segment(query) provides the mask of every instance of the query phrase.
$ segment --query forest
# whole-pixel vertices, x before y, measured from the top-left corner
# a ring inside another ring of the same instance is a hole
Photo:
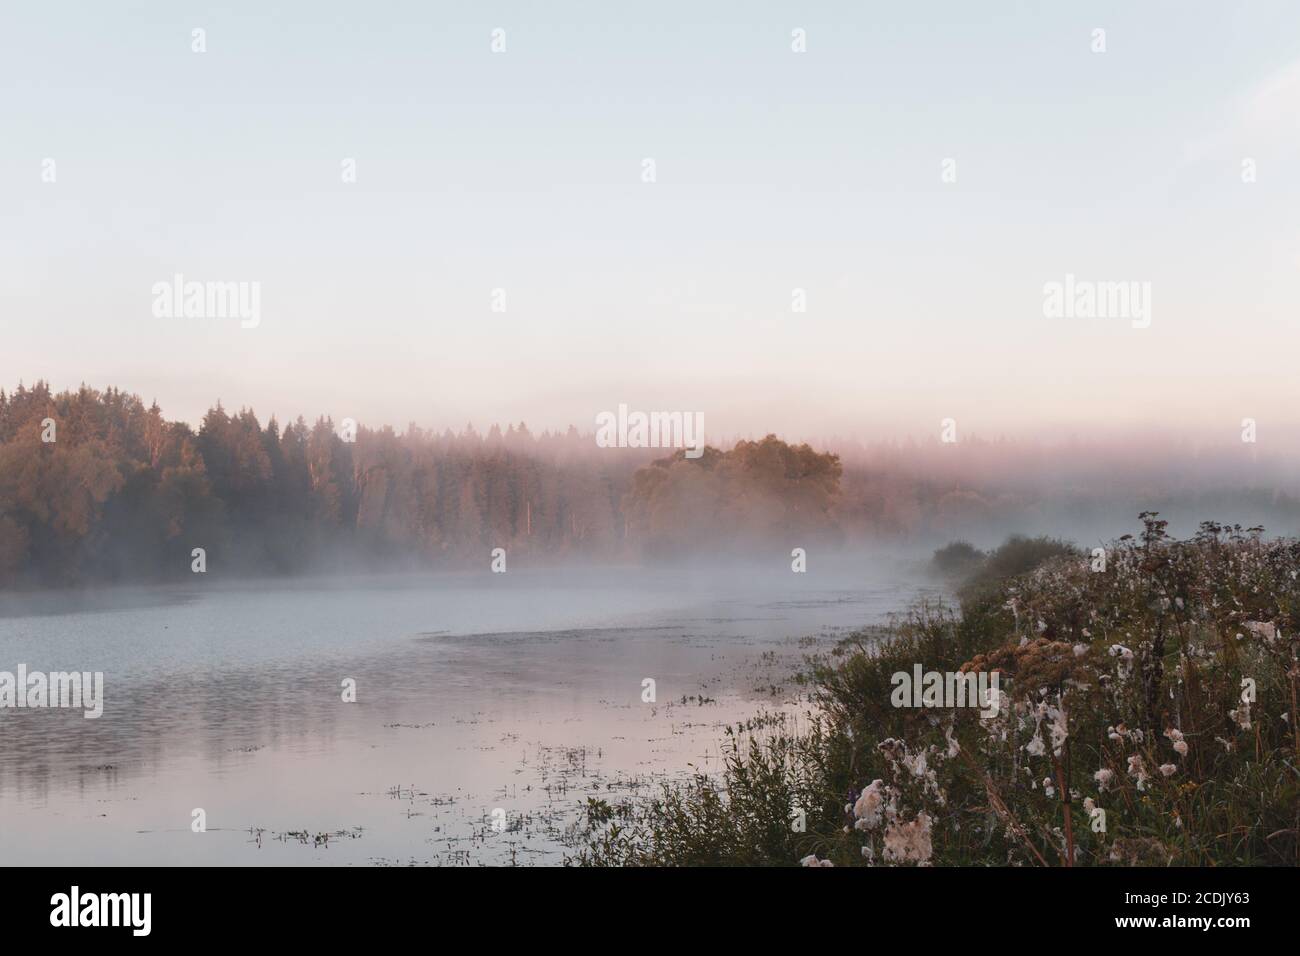
[[[791,548],[935,544],[961,538],[985,544],[1010,532],[1066,534],[1085,542],[1106,533],[1110,515],[1157,506],[1173,516],[1215,513],[1293,533],[1300,528],[1300,503],[1291,491],[1294,462],[1262,458],[1243,469],[1231,448],[1217,458],[1197,449],[1148,445],[1148,455],[1084,446],[1066,452],[1033,444],[973,439],[954,447],[931,442],[833,442],[834,452],[767,436],[707,446],[698,458],[676,449],[599,448],[592,431],[533,432],[523,423],[448,431],[343,426],[329,418],[261,421],[249,407],[231,413],[218,400],[196,426],[166,419],[159,405],[117,388],[56,391],[42,381],[0,392],[0,587],[23,588],[161,580],[189,575],[193,549],[204,548],[208,572],[234,577],[359,570],[487,567],[492,548],[506,548],[512,567],[554,561],[674,561],[728,554],[789,564]]]
[[[576,430],[535,435],[522,423],[480,433],[470,426],[458,433],[359,427],[349,442],[330,418],[262,423],[250,408],[230,413],[218,401],[197,428],[165,419],[159,406],[114,388],[53,392],[45,382],[0,393],[0,585],[37,586],[162,579],[190,574],[192,550],[203,547],[208,570],[238,576],[355,568],[486,567],[491,548],[504,547],[513,559],[634,558],[752,540],[755,535],[831,533],[840,472],[836,457],[769,437],[690,459],[679,453],[655,462],[666,450],[601,448]]]

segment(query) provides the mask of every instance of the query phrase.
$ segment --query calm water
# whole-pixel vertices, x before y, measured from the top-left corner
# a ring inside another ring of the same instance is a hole
[[[19,864],[557,864],[587,796],[613,800],[650,793],[660,781],[718,767],[720,728],[765,709],[802,707],[787,679],[807,652],[905,605],[918,591],[903,572],[876,563],[825,574],[618,570],[447,575],[228,587],[206,585],[0,599],[0,669],[104,671],[104,714],[96,720],[68,710],[0,709],[0,862]],[[207,833],[191,832],[193,809],[205,810]],[[656,703],[642,702],[643,679],[656,680]],[[356,680],[357,702],[342,701],[344,678]]]

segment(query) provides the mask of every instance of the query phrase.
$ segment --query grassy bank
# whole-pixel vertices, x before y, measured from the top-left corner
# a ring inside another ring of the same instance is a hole
[[[1296,728],[1300,607],[1300,542],[1263,540],[1261,530],[1205,524],[1192,540],[1172,540],[1157,515],[1146,513],[1141,532],[1086,555],[1059,541],[1014,539],[990,556],[962,549],[938,560],[941,570],[961,575],[959,608],[933,602],[914,607],[888,626],[856,633],[830,654],[811,660],[805,678],[816,707],[804,721],[769,714],[727,731],[725,771],[667,787],[653,801],[615,805],[589,801],[587,833],[571,862],[583,865],[1257,865],[1295,865],[1300,859],[1300,733]],[[1001,699],[985,710],[943,699],[898,707],[896,675],[916,668],[997,678]]]

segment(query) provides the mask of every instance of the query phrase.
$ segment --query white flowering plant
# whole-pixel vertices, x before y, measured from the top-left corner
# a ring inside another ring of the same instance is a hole
[[[1028,572],[962,589],[960,610],[930,600],[920,603],[882,628],[864,630],[809,664],[814,713],[806,730],[734,748],[721,779],[703,777],[655,805],[637,828],[625,828],[617,851],[591,854],[581,862],[796,864],[811,857],[819,865],[1295,865],[1300,862],[1300,730],[1296,721],[1300,670],[1300,541],[1265,538],[1261,529],[1205,523],[1192,539],[1174,540],[1157,514],[1142,514],[1143,531],[1110,543],[1103,570],[1079,552],[1061,548]],[[927,670],[998,673],[1005,702],[991,718],[973,707],[897,707],[891,703],[891,675],[920,665]],[[806,831],[792,833],[783,816],[792,805],[808,808]]]

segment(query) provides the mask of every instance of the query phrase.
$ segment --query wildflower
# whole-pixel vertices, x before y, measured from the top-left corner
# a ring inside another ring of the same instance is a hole
[[[855,829],[862,830],[872,829],[879,824],[885,797],[882,780],[876,779],[870,785],[863,789],[857,801],[851,810],[857,819],[854,825]]]
[[[1090,797],[1084,799],[1083,806],[1086,814],[1091,818],[1096,808],[1095,801]]]
[[[884,836],[884,858],[889,861],[906,862],[911,861],[921,864],[928,863],[932,854],[931,827],[931,819],[925,811],[921,811],[914,821],[906,824],[892,823],[886,830]]]
[[[814,853],[801,859],[799,864],[804,867],[834,867],[833,862],[828,859],[824,860],[819,860]]]
[[[1046,796],[1050,798],[1055,797],[1055,788],[1052,779],[1049,777],[1045,777],[1043,781],[1043,785]]]
[[[1109,856],[1110,861],[1131,866],[1169,866],[1173,858],[1169,850],[1162,844],[1153,838],[1140,837],[1138,838],[1118,838],[1113,842]]]
[[[1128,774],[1135,778],[1137,789],[1144,792],[1149,776],[1145,769],[1144,764],[1140,755],[1134,754],[1128,758]]]
[[[915,777],[922,778],[927,777],[927,757],[926,752],[922,751],[911,757],[903,757],[901,762]]]
[[[1026,752],[1033,756],[1042,756],[1045,752],[1045,746],[1040,731],[1036,728],[1034,737],[1024,748]]]
[[[1172,775],[1176,772],[1177,768],[1174,764],[1170,763],[1160,765],[1159,770],[1163,776],[1168,777]]]
[[[1250,704],[1247,702],[1243,702],[1240,707],[1229,711],[1229,715],[1238,725],[1241,729],[1246,730],[1251,729],[1250,710]]]
[[[1068,736],[1068,729],[1067,716],[1064,707],[1049,707],[1048,715],[1052,717],[1052,723],[1050,729],[1053,753],[1059,755],[1064,743]]]
[[[1088,645],[1081,643],[1073,645],[1072,649],[1075,657],[1081,657],[1086,655],[1088,651]]]
[[[1120,644],[1112,644],[1109,649],[1109,656],[1120,658],[1117,668],[1117,677],[1122,681],[1128,678],[1130,671],[1130,666],[1134,658],[1133,650]]]
[[[1171,728],[1166,730],[1164,735],[1172,741],[1173,749],[1181,756],[1185,756],[1188,751],[1188,746],[1181,731],[1175,728]]]
[[[1114,774],[1110,769],[1103,767],[1094,774],[1094,778],[1097,782],[1100,790],[1104,791],[1110,788]]]
[[[1255,635],[1264,638],[1267,642],[1271,643],[1277,638],[1277,631],[1275,626],[1272,622],[1248,621],[1242,625],[1246,630]]]
[[[904,755],[906,754],[906,746],[905,742],[891,737],[882,741],[877,744],[877,748],[882,754],[891,764],[898,760],[900,752]]]

